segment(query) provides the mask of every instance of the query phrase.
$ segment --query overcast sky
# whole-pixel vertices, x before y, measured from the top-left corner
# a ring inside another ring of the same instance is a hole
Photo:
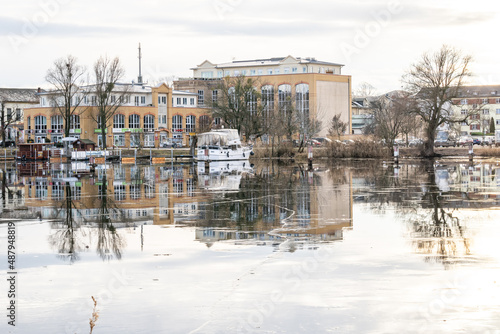
[[[500,26],[500,2],[492,0],[463,1],[439,0],[345,0],[330,1],[260,0],[200,0],[172,1],[168,0],[120,1],[32,0],[4,1],[0,15],[0,87],[47,87],[44,76],[56,59],[71,54],[90,69],[100,55],[119,56],[126,70],[126,80],[130,81],[138,77],[137,47],[141,42],[143,58],[143,77],[151,83],[167,78],[192,76],[191,68],[207,59],[217,64],[234,60],[287,56],[304,57],[344,64],[343,73],[351,75],[354,89],[362,82],[371,83],[379,93],[401,88],[401,75],[425,52],[438,50],[445,43],[473,56],[472,70],[477,75],[473,79],[475,84],[500,84],[500,42],[497,37]]]

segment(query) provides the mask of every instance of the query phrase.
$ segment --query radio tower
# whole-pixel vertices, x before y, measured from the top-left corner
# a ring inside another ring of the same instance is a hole
[[[143,83],[142,79],[141,68],[141,46],[139,42],[139,48],[138,46],[139,54],[138,56],[139,60],[139,69],[138,84],[142,84]]]

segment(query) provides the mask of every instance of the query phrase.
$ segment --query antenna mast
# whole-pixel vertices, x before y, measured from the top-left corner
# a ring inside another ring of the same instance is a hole
[[[141,51],[141,46],[139,42],[139,48],[138,46],[139,53],[139,57],[138,55],[139,61],[139,70],[138,83],[141,84],[143,83],[142,79],[141,68],[141,56],[142,58]]]

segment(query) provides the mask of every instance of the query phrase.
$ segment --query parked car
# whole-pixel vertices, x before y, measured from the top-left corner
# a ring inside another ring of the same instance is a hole
[[[420,146],[418,145],[423,145],[424,142],[423,139],[417,138],[415,139],[411,139],[408,144],[411,147]]]
[[[321,145],[324,145],[332,142],[332,140],[326,137],[316,137],[312,138],[312,139],[317,141],[321,143]]]
[[[464,146],[468,145],[468,144],[473,142],[473,141],[472,137],[468,136],[462,136],[461,138],[460,136],[458,143],[460,146]]]
[[[321,146],[322,144],[318,141],[314,139],[311,139],[307,141],[307,145],[310,145],[314,147]]]
[[[5,140],[5,147],[12,147],[16,146],[15,140],[14,140],[9,139]],[[4,147],[3,141],[0,141],[0,147]]]
[[[482,143],[481,139],[477,138],[473,138],[473,145],[482,145]]]
[[[453,147],[457,146],[457,142],[455,140],[448,138],[450,139],[445,140],[443,139],[439,139],[435,140],[434,145],[436,147]]]
[[[160,147],[165,148],[178,148],[183,146],[178,142],[170,140],[168,140],[166,141],[161,143],[160,146]]]

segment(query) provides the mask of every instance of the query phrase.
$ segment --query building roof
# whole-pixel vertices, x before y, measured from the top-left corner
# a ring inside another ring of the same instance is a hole
[[[173,95],[184,95],[197,96],[198,94],[193,92],[177,90],[174,90],[172,94]]]
[[[473,86],[465,86],[461,87],[457,98],[470,97],[468,98],[481,97],[500,97],[500,85],[477,85]]]
[[[39,102],[37,95],[38,89],[10,88],[0,88],[0,98],[6,102],[14,102],[35,103]]]
[[[263,66],[274,66],[282,64],[284,60],[288,59],[292,59],[296,60],[298,64],[314,64],[334,66],[344,66],[343,64],[333,63],[332,62],[320,61],[310,57],[305,58],[288,56],[286,57],[277,57],[260,59],[244,60],[233,60],[232,62],[217,64],[213,64],[209,61],[205,61],[193,69],[197,69],[206,63],[212,64],[216,68],[244,67]]]
[[[81,143],[94,145],[96,144],[92,141],[88,139],[79,139],[74,142],[80,141]]]

